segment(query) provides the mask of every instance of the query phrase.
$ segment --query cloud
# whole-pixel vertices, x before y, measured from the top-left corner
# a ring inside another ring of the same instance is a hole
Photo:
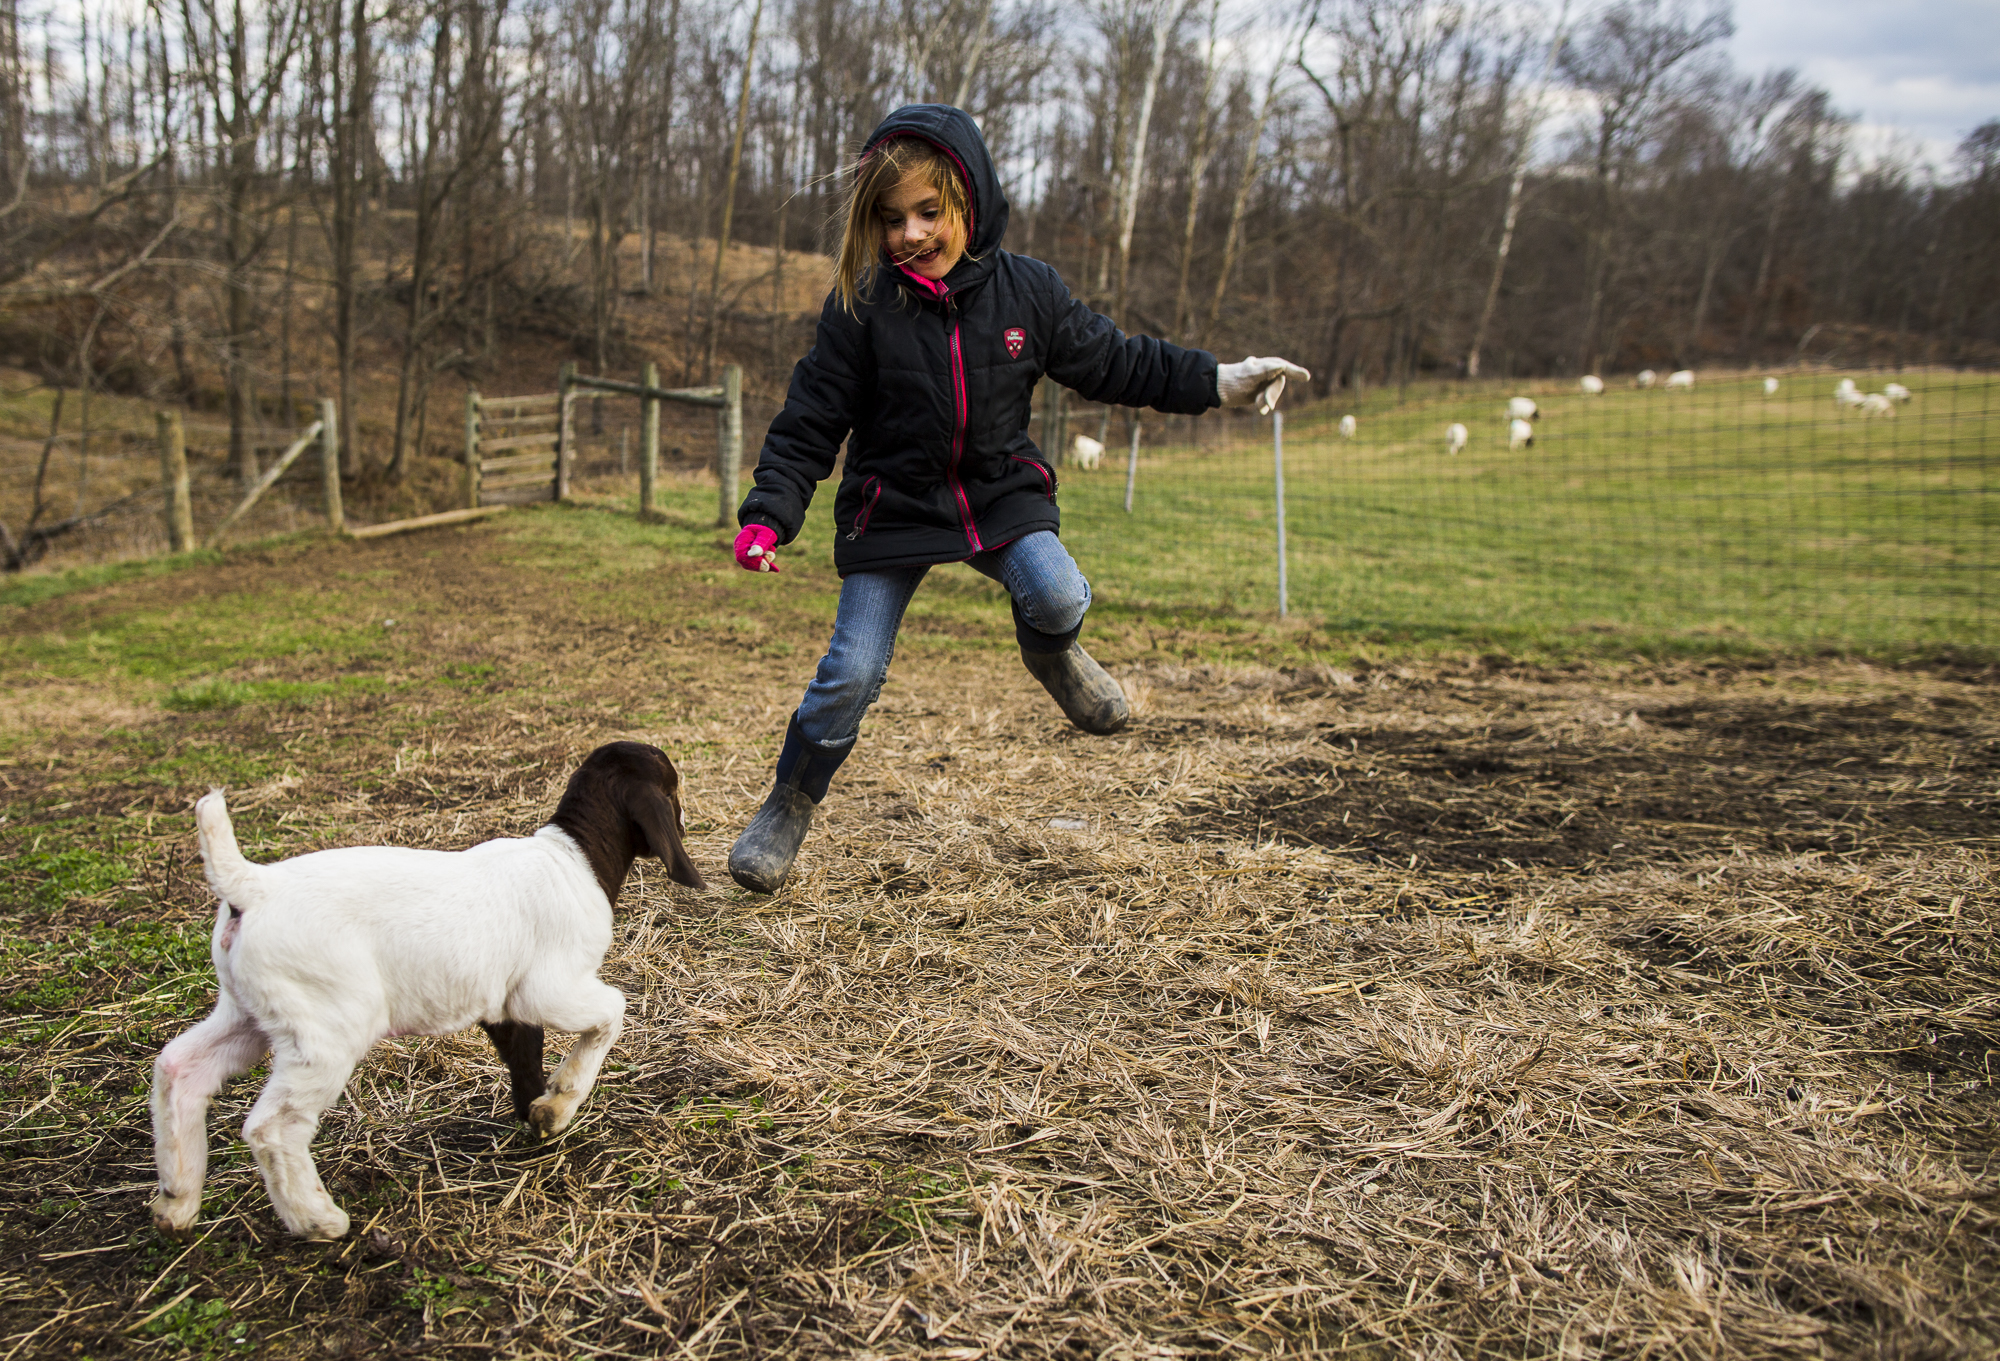
[[[2000,44],[1994,36],[2000,17],[1992,0],[1923,0],[1922,4],[1886,5],[1874,0],[1737,0],[1731,53],[1738,67],[1752,74],[1779,67],[1796,67],[1804,78],[1829,90],[1838,108],[1858,118],[1856,146],[1864,155],[1902,140],[1943,170],[1961,138],[1982,122],[2000,116]]]

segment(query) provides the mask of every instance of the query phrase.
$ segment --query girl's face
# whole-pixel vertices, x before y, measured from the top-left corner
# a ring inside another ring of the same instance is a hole
[[[964,254],[965,240],[963,226],[945,221],[939,194],[919,173],[912,173],[882,197],[877,210],[882,223],[884,248],[894,262],[932,281],[942,280]]]

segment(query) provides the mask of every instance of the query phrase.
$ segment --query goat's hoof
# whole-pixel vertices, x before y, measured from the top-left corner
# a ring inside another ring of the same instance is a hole
[[[528,1124],[543,1139],[553,1138],[563,1132],[572,1121],[577,1103],[575,1098],[565,1093],[551,1093],[538,1098],[530,1106]]]
[[[300,1217],[298,1223],[291,1228],[299,1238],[316,1241],[333,1241],[344,1237],[350,1229],[350,1217],[336,1205],[329,1201],[325,1206]]]
[[[197,1194],[174,1197],[162,1193],[154,1198],[149,1207],[153,1224],[160,1233],[182,1238],[190,1230],[198,1215],[200,1198]]]

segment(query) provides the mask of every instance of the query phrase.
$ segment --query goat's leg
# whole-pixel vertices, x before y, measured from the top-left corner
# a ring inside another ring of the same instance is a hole
[[[208,1155],[205,1121],[209,1101],[225,1082],[251,1068],[264,1054],[268,1044],[252,1018],[225,992],[210,1016],[171,1042],[156,1059],[150,1100],[161,1189],[150,1206],[154,1225],[163,1232],[179,1234],[189,1229],[198,1214]]]
[[[244,1125],[244,1136],[257,1161],[276,1211],[289,1232],[308,1238],[336,1239],[348,1232],[349,1216],[337,1206],[323,1187],[309,1149],[322,1113],[337,1100],[360,1055],[341,1053],[330,1042],[324,1057],[305,1058],[296,1043],[275,1042],[271,1076]]]
[[[531,1104],[547,1090],[543,1072],[544,1033],[542,1027],[513,1021],[480,1023],[509,1070],[514,1109],[517,1119],[525,1123],[530,1119]]]
[[[625,1003],[622,992],[591,977],[558,1002],[542,1006],[538,1017],[547,1026],[576,1033],[577,1038],[550,1080],[548,1092],[531,1103],[529,1121],[542,1137],[553,1137],[569,1125],[579,1104],[593,1087],[606,1054],[622,1032]]]

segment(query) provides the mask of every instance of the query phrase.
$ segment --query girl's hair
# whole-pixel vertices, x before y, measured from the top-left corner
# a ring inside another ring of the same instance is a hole
[[[855,167],[844,205],[844,225],[836,259],[835,288],[844,308],[851,313],[863,293],[869,288],[882,261],[883,225],[878,212],[883,198],[914,172],[939,196],[940,226],[970,234],[970,208],[966,187],[949,155],[922,138],[904,136],[887,139],[870,150]]]

